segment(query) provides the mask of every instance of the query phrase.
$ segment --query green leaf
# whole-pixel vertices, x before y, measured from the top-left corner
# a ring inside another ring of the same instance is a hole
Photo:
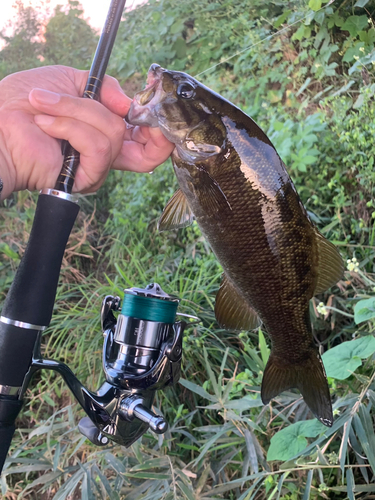
[[[372,46],[375,42],[375,29],[373,28],[370,29],[366,31],[360,31],[359,33],[359,37],[361,41],[368,45]]]
[[[322,4],[322,0],[309,0],[309,8],[310,8],[315,11],[317,11],[321,8]]]
[[[173,45],[173,48],[176,52],[177,57],[181,59],[185,58],[186,57],[187,47],[185,40],[181,37],[177,38]]]
[[[354,310],[354,320],[356,324],[366,321],[370,319],[375,318],[375,297],[372,297],[368,299],[361,300],[355,305]]]
[[[168,458],[166,457],[158,457],[157,459],[153,459],[147,460],[141,464],[139,464],[133,467],[128,471],[132,473],[135,472],[142,471],[154,468],[158,468],[159,469],[164,467],[168,467],[169,463]]]
[[[344,24],[340,29],[345,30],[349,31],[349,32],[352,37],[356,37],[361,30],[368,26],[368,19],[367,15],[359,16],[354,15],[347,18]]]
[[[278,121],[274,121],[272,124],[273,127],[275,131],[279,131],[283,130],[283,129],[285,126],[283,122]]]
[[[177,20],[171,27],[170,29],[170,33],[173,34],[182,33],[182,32],[184,28],[184,24],[181,20]]]
[[[282,24],[285,22],[288,17],[292,12],[291,10],[287,10],[281,15],[280,15],[274,23],[275,28],[277,28]]]
[[[364,55],[362,51],[359,49],[363,49],[365,44],[363,43],[365,42],[357,42],[352,46],[347,49],[345,53],[343,58],[343,62],[350,62],[356,57],[360,57]]]
[[[73,493],[79,482],[83,479],[84,475],[84,471],[82,470],[78,470],[74,475],[70,477],[58,491],[54,497],[53,496],[54,500],[64,500],[66,499]]]
[[[171,476],[168,474],[159,473],[155,472],[141,472],[137,473],[127,473],[123,474],[127,477],[132,478],[144,479],[161,480],[170,480]]]
[[[314,15],[314,19],[317,24],[322,25],[325,18],[325,12],[324,10],[320,10],[322,11],[318,12]]]
[[[347,488],[348,499],[351,500],[355,500],[354,492],[355,486],[354,477],[353,472],[351,468],[348,468],[346,472]]]
[[[326,430],[326,427],[317,420],[315,419],[302,422],[298,422],[283,429],[276,433],[271,439],[271,443],[267,455],[267,460],[281,460],[286,461],[299,454],[307,445],[306,437],[315,437]]]
[[[370,414],[370,408],[365,406],[366,405],[361,404],[359,408],[358,414],[364,430],[366,437],[366,449],[365,447],[367,457],[369,462],[375,472],[375,435],[372,417]]]
[[[303,163],[306,165],[310,165],[316,162],[317,161],[317,157],[312,155],[307,155],[303,157]]]
[[[344,424],[343,429],[343,436],[341,441],[340,452],[339,451],[340,467],[344,474],[346,458],[347,450],[349,439],[349,434],[351,429],[352,423],[352,418],[351,418]]]
[[[292,39],[293,40],[297,40],[301,41],[305,36],[305,28],[307,28],[305,25],[301,24],[297,31],[293,34]]]
[[[259,346],[261,354],[262,359],[264,364],[265,367],[266,365],[270,354],[270,350],[267,345],[265,338],[261,329],[259,327]]]
[[[189,381],[184,379],[179,379],[179,383],[189,390],[196,393],[197,394],[204,398],[216,403],[217,402],[217,398],[213,396],[206,391],[200,386]]]
[[[370,434],[369,436],[369,427],[363,424],[363,411],[361,415],[356,414],[353,418],[354,426],[356,434],[360,442],[368,460],[372,468],[373,472],[375,471],[375,453],[372,447],[373,436]],[[372,433],[373,435],[373,429],[371,429]],[[361,411],[361,404],[360,409],[361,413]]]
[[[46,393],[45,392],[42,396],[42,399],[49,405],[53,407],[57,406],[56,405],[56,402]]]
[[[345,342],[329,350],[323,354],[322,358],[326,371],[327,376],[340,380],[343,380],[347,378],[360,366],[362,362],[361,360],[370,357],[375,351],[375,338],[371,336],[367,336],[350,341]]]
[[[303,498],[302,500],[309,500],[310,498],[310,493],[312,480],[313,474],[313,469],[310,469],[308,473],[306,483],[306,485]]]
[[[357,0],[357,1],[354,6],[354,7],[358,7],[362,8],[370,1],[368,0]]]
[[[9,257],[10,258],[15,261],[20,260],[20,256],[14,251],[10,248],[8,244],[4,243],[0,243],[0,253],[2,253]]]
[[[177,481],[177,484],[178,486],[181,490],[185,497],[186,498],[189,500],[194,500],[195,498],[195,496],[192,490],[189,489],[183,482],[179,481]]]
[[[152,13],[151,17],[153,21],[158,22],[161,18],[161,13],[158,11],[156,11]]]
[[[176,442],[176,445],[181,448],[184,449],[196,451],[199,451],[199,448],[197,446],[193,445],[192,445],[181,443]]]
[[[93,492],[91,488],[91,482],[87,474],[86,474],[83,479],[81,487],[81,493],[82,497],[81,500],[95,500],[95,498]]]
[[[245,411],[251,408],[259,407],[263,406],[263,404],[260,398],[261,397],[259,397],[255,399],[250,396],[244,396],[243,398],[239,399],[232,400],[224,404],[224,407],[227,409],[237,410],[241,412]]]
[[[105,454],[105,458],[109,464],[115,470],[118,475],[122,474],[126,472],[126,469],[123,463],[119,460],[112,454],[108,452],[108,453]]]
[[[295,166],[296,166],[299,171],[303,172],[307,172],[307,169],[305,164],[303,163],[296,163],[296,162],[292,165]]]

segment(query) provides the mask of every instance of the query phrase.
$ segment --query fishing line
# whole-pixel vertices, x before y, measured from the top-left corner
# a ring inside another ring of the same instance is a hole
[[[277,36],[283,32],[288,30],[293,26],[305,20],[312,13],[308,13],[302,18],[283,28],[272,34],[245,48],[224,60],[216,64],[197,74],[193,77],[195,78],[215,68],[241,54],[260,44],[265,41],[269,40]],[[316,11],[317,13],[331,5],[336,1],[334,0],[330,0],[325,6]]]

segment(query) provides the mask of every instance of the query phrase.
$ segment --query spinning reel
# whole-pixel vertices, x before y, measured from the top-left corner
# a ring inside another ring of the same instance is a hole
[[[107,296],[103,300],[101,312],[101,322],[104,336],[103,357],[103,367],[106,380],[96,394],[88,391],[65,364],[51,360],[34,358],[31,367],[31,373],[41,368],[59,371],[87,415],[79,422],[79,431],[93,443],[100,446],[106,445],[110,440],[127,447],[136,441],[149,428],[159,435],[167,431],[168,425],[163,417],[155,414],[151,410],[156,390],[160,390],[178,381],[181,369],[182,343],[182,336],[187,323],[183,321],[175,321],[179,299],[166,294],[156,282],[143,289],[139,288],[126,289],[122,306],[119,297]],[[117,320],[113,313],[120,310]]]

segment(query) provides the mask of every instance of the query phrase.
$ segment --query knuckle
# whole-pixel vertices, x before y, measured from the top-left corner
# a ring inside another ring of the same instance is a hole
[[[111,156],[111,143],[109,139],[107,137],[103,136],[100,140],[96,142],[95,154],[100,157],[102,158],[106,158]]]
[[[111,135],[113,135],[116,139],[123,138],[126,128],[124,120],[120,117],[116,117],[116,118],[111,129]]]

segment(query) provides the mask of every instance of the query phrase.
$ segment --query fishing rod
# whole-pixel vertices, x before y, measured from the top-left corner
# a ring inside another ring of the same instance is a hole
[[[153,413],[151,409],[156,391],[179,380],[181,369],[182,337],[186,321],[176,321],[179,299],[164,292],[157,283],[141,288],[136,287],[125,290],[122,306],[120,297],[106,296],[103,301],[100,314],[104,341],[102,361],[106,380],[96,393],[92,392],[84,387],[67,365],[54,360],[44,359],[41,354],[41,337],[51,320],[62,260],[66,244],[79,210],[77,197],[71,194],[75,176],[80,160],[79,154],[66,140],[63,144],[63,166],[54,188],[43,189],[39,196],[32,228],[27,247],[3,306],[0,319],[0,475],[16,428],[15,421],[23,406],[25,392],[35,372],[41,369],[55,370],[62,376],[75,397],[87,414],[79,424],[79,431],[95,444],[103,446],[111,440],[128,447],[150,428],[158,434],[164,433],[168,426],[163,417]],[[125,0],[112,0],[89,74],[83,97],[99,100],[100,90],[125,4]]]

